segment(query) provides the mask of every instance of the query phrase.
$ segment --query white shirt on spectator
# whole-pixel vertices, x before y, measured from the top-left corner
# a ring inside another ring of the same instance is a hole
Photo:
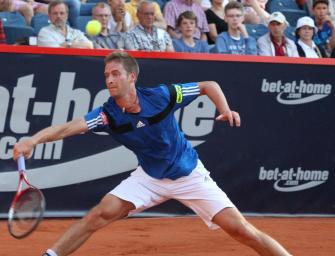
[[[314,42],[312,40],[312,47],[309,46],[299,39],[297,43],[300,45],[305,53],[305,57],[308,58],[319,58],[319,57],[316,52],[315,50],[316,46]]]
[[[60,45],[66,42],[72,43],[73,41],[84,42],[90,42],[90,40],[85,36],[83,32],[77,29],[74,29],[67,25],[67,34],[68,35],[64,36],[57,27],[52,24],[49,25],[44,27],[43,27],[38,34],[37,43],[38,46],[51,47],[61,47]]]

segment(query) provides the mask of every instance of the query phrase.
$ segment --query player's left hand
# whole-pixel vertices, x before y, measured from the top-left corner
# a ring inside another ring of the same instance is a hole
[[[228,121],[231,127],[235,126],[234,125],[234,123],[236,127],[240,127],[241,123],[241,121],[239,113],[234,111],[228,110],[230,111],[225,111],[225,112],[221,114],[217,117],[216,118],[217,121]]]

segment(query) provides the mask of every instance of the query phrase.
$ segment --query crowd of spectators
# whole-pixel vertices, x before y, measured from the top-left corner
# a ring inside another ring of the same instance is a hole
[[[147,0],[131,0],[127,2],[123,0],[104,0],[95,4],[92,10],[92,19],[99,21],[102,28],[100,33],[96,36],[88,35],[78,27],[78,18],[81,5],[91,0],[0,0],[0,12],[19,12],[25,19],[27,26],[31,24],[32,17],[38,13],[48,15],[50,24],[42,28],[37,35],[37,45],[48,47],[93,48],[97,49],[101,48],[152,51],[165,51],[215,53],[247,55],[280,56],[318,58],[331,57],[335,56],[335,0],[283,0],[294,2],[309,15],[299,18],[295,24],[289,24],[283,12],[277,11],[270,13],[267,7],[271,0],[166,0],[151,1]],[[262,26],[268,31],[255,39],[248,29],[249,25],[257,25]],[[6,42],[5,30],[0,18],[0,45]],[[288,27],[292,30],[293,38],[285,32]]]

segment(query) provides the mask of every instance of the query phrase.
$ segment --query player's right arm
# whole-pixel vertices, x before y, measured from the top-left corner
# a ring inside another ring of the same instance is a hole
[[[31,152],[36,145],[42,143],[54,141],[58,140],[74,135],[84,133],[88,131],[88,127],[86,122],[84,118],[78,118],[64,124],[51,126],[41,130],[28,139],[23,140],[19,142],[14,145],[13,155],[13,159],[16,160],[20,155],[24,155],[26,159],[30,156]]]

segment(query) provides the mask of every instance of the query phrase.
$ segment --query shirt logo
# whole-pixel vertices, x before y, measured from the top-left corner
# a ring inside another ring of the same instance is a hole
[[[146,123],[141,122],[143,121],[138,121],[137,126],[136,124],[136,128],[141,128],[147,125],[144,124]]]

